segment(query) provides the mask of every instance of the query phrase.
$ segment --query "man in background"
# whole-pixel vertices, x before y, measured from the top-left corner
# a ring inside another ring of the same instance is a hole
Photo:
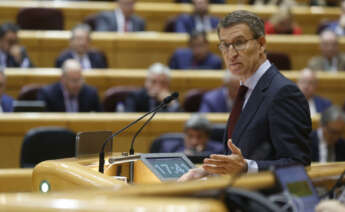
[[[313,70],[320,70],[330,72],[345,71],[345,54],[340,52],[339,49],[339,41],[337,36],[334,31],[329,30],[325,30],[321,32],[320,37],[320,47],[322,55],[313,57],[309,60],[308,67]]]
[[[345,141],[342,137],[344,133],[345,125],[345,113],[337,106],[331,106],[323,112],[321,116],[320,127],[316,130],[311,133],[312,160],[316,162],[324,162],[345,161]]]
[[[62,52],[56,61],[55,66],[61,68],[62,64],[68,59],[75,59],[80,62],[83,70],[87,69],[104,68],[108,67],[106,57],[98,51],[90,49],[91,36],[90,38],[91,29],[88,25],[84,24],[80,24],[71,30],[70,48]]]
[[[305,96],[308,101],[311,116],[313,116],[319,113],[321,113],[326,109],[332,104],[331,101],[325,98],[316,95],[316,91],[318,82],[316,72],[312,71],[309,69],[305,69],[300,72],[300,75],[297,84],[300,89]]]
[[[218,113],[230,112],[232,108],[234,101],[238,91],[239,86],[239,79],[230,72],[231,71],[226,70],[224,76],[224,85],[221,87],[210,91],[204,94],[200,105],[199,112],[220,112]]]
[[[118,0],[117,3],[118,8],[113,11],[109,11],[103,12],[99,14],[96,20],[95,27],[95,31],[107,31],[124,32],[128,32],[145,31],[145,21],[138,16],[134,14],[134,7],[136,0]]]
[[[165,97],[171,95],[170,86],[170,72],[169,68],[164,65],[159,63],[154,63],[156,64],[151,65],[148,71],[144,87],[138,91],[136,91],[128,95],[125,104],[125,112],[146,112],[150,111],[161,103]],[[169,112],[177,112],[181,110],[179,104],[176,99],[170,103],[167,107],[162,109],[162,111]]]
[[[185,48],[177,49],[174,53],[169,62],[169,67],[172,69],[218,69],[222,69],[222,62],[220,57],[210,52],[209,47],[209,43],[207,39],[207,34],[204,32],[194,31],[189,38],[189,48]]]
[[[17,67],[24,68],[33,67],[33,65],[28,56],[26,52],[25,48],[20,45],[19,44],[17,33],[19,29],[19,27],[11,23],[5,23],[0,26],[0,67],[4,68],[7,67]]]
[[[13,112],[13,98],[5,94],[6,84],[6,77],[4,72],[1,68],[0,70],[0,103],[1,107],[0,108],[0,112]]]
[[[82,74],[82,69],[79,62],[74,59],[69,59],[64,62],[62,69],[62,74],[60,82],[55,83],[44,87],[38,92],[38,100],[44,101],[46,105],[46,111],[51,112],[92,112],[90,111],[101,112],[101,106],[98,94],[96,89],[90,86],[85,84]]]

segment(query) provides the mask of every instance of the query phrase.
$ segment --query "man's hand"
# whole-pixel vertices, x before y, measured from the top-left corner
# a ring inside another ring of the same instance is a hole
[[[195,169],[191,169],[186,173],[178,179],[178,182],[183,182],[193,180],[199,179],[208,175],[208,173],[204,170],[201,168],[193,168]]]
[[[214,174],[231,174],[243,172],[247,172],[248,168],[247,162],[245,160],[241,152],[241,150],[232,143],[231,139],[229,139],[227,144],[232,153],[231,155],[226,155],[214,154],[210,156],[210,158],[205,159],[202,168],[207,172]]]

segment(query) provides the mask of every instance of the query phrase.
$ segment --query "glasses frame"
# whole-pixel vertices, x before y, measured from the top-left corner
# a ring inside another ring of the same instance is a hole
[[[231,45],[233,49],[237,52],[247,49],[248,47],[247,45],[249,41],[253,40],[257,40],[257,38],[253,38],[249,39],[244,39],[245,42],[244,43],[245,47],[240,49],[239,50],[237,46],[236,48],[234,44],[236,41],[235,42],[227,43],[223,42],[219,44],[218,45],[218,49],[222,52],[228,52],[230,48]]]

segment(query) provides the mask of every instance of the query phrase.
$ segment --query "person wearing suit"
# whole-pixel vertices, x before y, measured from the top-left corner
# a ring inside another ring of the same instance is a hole
[[[125,102],[125,112],[146,112],[150,111],[161,103],[165,97],[171,95],[170,86],[170,72],[169,68],[164,65],[159,63],[154,63],[156,64],[151,65],[148,71],[146,79],[144,88],[143,88],[128,95]],[[181,110],[179,103],[175,100],[170,103],[167,107],[162,109],[161,111],[168,112],[177,112]]]
[[[33,65],[27,54],[27,53],[24,47],[19,45],[18,42],[18,38],[17,33],[19,29],[20,28],[16,25],[11,23],[5,23],[0,26],[0,67],[17,67],[24,68],[33,67]]]
[[[300,74],[297,84],[299,88],[305,96],[308,101],[311,116],[313,116],[319,113],[321,113],[330,106],[332,105],[331,101],[325,98],[315,95],[317,87],[317,83],[318,83],[316,72],[310,70],[310,69],[306,68],[301,71]]]
[[[219,21],[217,17],[212,16],[208,14],[208,0],[193,0],[194,12],[193,14],[183,14],[177,17],[175,23],[175,31],[179,33],[191,33],[194,31],[201,31],[210,32],[215,30],[217,26]]]
[[[207,118],[200,114],[193,114],[186,122],[184,128],[184,135],[183,139],[175,137],[175,139],[168,139],[164,140],[160,143],[160,147],[157,152],[169,153],[180,152],[184,152],[186,155],[191,156],[195,155],[198,156],[207,156],[211,154],[220,154],[224,152],[224,149],[222,143],[218,141],[214,141],[209,139],[211,131],[211,125]]]
[[[311,155],[309,144],[309,137],[311,130],[311,121],[308,104],[303,94],[294,83],[283,76],[266,58],[266,42],[264,28],[264,22],[256,15],[246,10],[238,10],[227,15],[220,23],[218,30],[218,35],[220,42],[219,46],[228,69],[235,75],[239,77],[241,84],[227,126],[224,137],[225,155],[215,154],[204,160],[202,167],[191,170],[181,177],[180,182],[200,178],[212,174],[231,174],[263,171],[275,166],[284,166],[293,164],[310,165]]]
[[[320,47],[322,55],[313,57],[309,60],[308,65],[309,68],[313,70],[320,70],[330,72],[345,71],[345,54],[340,52],[339,49],[339,41],[337,36],[333,31],[329,30],[325,29],[327,30],[322,31],[320,35]]]
[[[202,100],[200,104],[199,112],[212,113],[217,112],[219,113],[230,112],[232,108],[239,86],[239,81],[237,77],[232,74],[228,71],[226,71],[224,75],[224,84],[222,87],[214,89],[204,94]]]
[[[5,94],[6,82],[6,77],[4,71],[0,69],[0,103],[1,107],[0,108],[0,112],[13,112],[13,98]]]
[[[82,70],[79,62],[74,59],[69,59],[64,62],[62,69],[62,74],[60,82],[55,83],[44,87],[39,91],[37,95],[37,99],[45,102],[46,106],[46,111],[51,112],[93,112],[91,111],[99,112],[102,110],[98,94],[96,89],[92,87],[85,84],[82,75]]]
[[[75,59],[79,61],[81,65],[83,70],[87,69],[102,68],[108,68],[106,57],[98,51],[90,49],[90,46],[89,46],[91,39],[90,37],[91,29],[88,25],[84,24],[80,24],[73,28],[71,32],[72,35],[70,41],[70,49],[64,50],[56,60],[55,65],[56,67],[61,68],[64,62],[69,59]]]
[[[340,107],[336,106],[332,106],[325,110],[322,114],[320,123],[321,127],[311,133],[310,140],[311,138],[312,161],[319,162],[324,162],[345,161],[345,140],[341,136],[343,135],[345,127],[345,114]]]
[[[105,31],[126,32],[130,32],[145,31],[146,25],[145,20],[140,17],[134,14],[134,8],[135,0],[118,0],[117,2],[118,8],[114,11],[108,11],[100,13],[97,17],[95,23],[95,31]]]
[[[169,62],[169,67],[172,69],[213,69],[215,70],[222,69],[222,62],[219,56],[216,55],[209,51],[209,44],[207,38],[207,36],[205,32],[194,31],[189,38],[189,48],[185,48],[177,49],[172,56]]]

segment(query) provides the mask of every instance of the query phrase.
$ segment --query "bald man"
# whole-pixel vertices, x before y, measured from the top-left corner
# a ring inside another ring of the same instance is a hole
[[[51,85],[44,87],[39,91],[38,96],[38,100],[43,100],[46,104],[46,111],[51,112],[92,112],[90,111],[101,112],[101,106],[97,90],[94,88],[85,84],[82,74],[82,69],[80,64],[77,60],[73,59],[67,59],[63,64],[62,69],[62,73],[60,81]]]
[[[316,94],[317,84],[317,77],[316,72],[312,71],[309,69],[305,69],[301,71],[297,84],[300,89],[305,96],[308,101],[311,115],[312,116],[318,113],[321,113],[330,106],[331,106],[331,101],[322,97],[315,95]]]

